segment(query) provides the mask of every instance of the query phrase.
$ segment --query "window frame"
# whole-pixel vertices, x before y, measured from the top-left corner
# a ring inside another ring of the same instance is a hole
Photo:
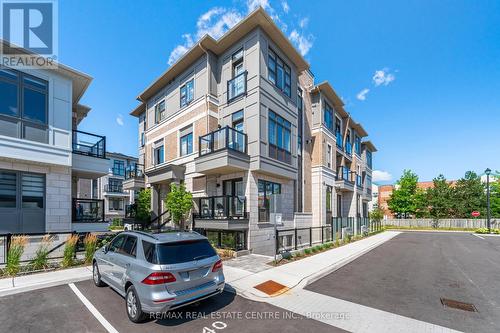
[[[165,119],[166,107],[166,103],[165,99],[162,99],[155,104],[155,124],[157,124],[161,122]],[[160,107],[163,106],[162,108]]]
[[[15,123],[16,132],[16,136],[8,136],[31,141],[45,143],[47,144],[49,140],[49,127],[48,123],[49,119],[49,97],[50,88],[49,81],[33,75],[4,66],[0,66],[0,70],[15,76],[17,78],[9,78],[0,75],[0,82],[14,85],[16,89],[17,99],[17,114],[15,115],[6,114],[2,112],[0,114],[0,119],[9,122]],[[25,116],[25,106],[26,102],[25,95],[26,90],[42,94],[45,98],[44,112],[43,115],[44,120],[31,119]],[[29,127],[44,130],[43,140],[35,140],[27,138],[26,133],[26,127]],[[37,83],[44,85],[43,88],[36,84]],[[30,80],[35,83],[30,85]]]
[[[277,53],[270,48],[268,48],[268,60],[267,64],[268,72],[268,80],[288,97],[291,98],[291,88],[292,84],[291,77],[291,67],[282,58],[277,55]],[[279,76],[281,72],[281,78]],[[272,61],[273,64],[271,64],[271,59]]]
[[[179,138],[179,156],[186,156],[192,154],[194,151],[193,143],[194,137],[193,138],[193,133],[192,131],[190,132],[185,134]],[[186,141],[186,152],[183,152],[183,141],[184,139],[188,139],[190,137],[191,139],[191,143],[190,148],[191,146],[191,151],[189,151],[189,141]]]
[[[333,133],[336,133],[336,122],[334,125],[334,119],[335,115],[334,108],[325,100],[324,99],[323,116],[323,124],[327,129]],[[329,126],[327,116],[329,114],[331,126]]]
[[[153,165],[159,165],[165,162],[164,149],[164,145],[162,144],[156,147],[153,147]],[[158,154],[161,150],[161,154],[162,160],[160,161],[159,157],[160,155]]]
[[[237,130],[236,127],[237,126],[241,124],[244,128],[244,110],[242,109],[231,114],[231,118],[232,128]],[[240,132],[243,132],[243,129],[241,129]]]
[[[194,78],[192,78],[184,83],[180,88],[180,108],[182,108],[189,105],[194,99]]]
[[[268,186],[272,188],[270,195],[274,194],[282,194],[282,184],[262,179],[258,179],[257,184],[258,196],[257,200],[258,206],[258,222],[265,222],[263,223],[269,222],[270,216],[270,209],[268,193],[267,192]],[[263,206],[260,205],[260,193],[261,183],[264,190],[263,201]],[[265,219],[261,219],[261,207],[265,209]],[[275,193],[275,188],[280,189]]]
[[[291,123],[281,116],[275,112],[269,109],[268,114],[268,142],[269,146],[268,155],[269,157],[288,164],[292,163],[291,155],[292,153],[292,140]]]

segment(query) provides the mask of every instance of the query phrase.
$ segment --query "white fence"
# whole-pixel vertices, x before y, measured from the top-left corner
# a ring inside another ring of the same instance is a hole
[[[468,228],[472,229],[483,228],[487,227],[487,223],[486,219],[439,219],[437,227],[442,228]],[[431,228],[436,227],[436,222],[431,219],[386,219],[382,221],[382,225],[387,225],[399,227],[412,227]],[[500,228],[500,219],[491,219],[491,228]]]

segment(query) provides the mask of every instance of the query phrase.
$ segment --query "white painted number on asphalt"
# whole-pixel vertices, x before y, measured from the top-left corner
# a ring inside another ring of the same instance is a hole
[[[202,332],[205,333],[213,333],[217,332],[214,330],[221,330],[226,328],[227,326],[227,324],[223,322],[219,321],[217,321],[213,323],[212,324],[213,329],[209,327],[204,327]]]

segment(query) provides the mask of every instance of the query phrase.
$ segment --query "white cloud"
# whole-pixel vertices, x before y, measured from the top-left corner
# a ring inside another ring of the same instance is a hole
[[[385,68],[381,70],[376,70],[372,78],[374,85],[377,86],[383,85],[386,86],[395,80],[395,75],[392,73],[390,73],[389,69]]]
[[[205,35],[209,35],[215,39],[218,39],[225,33],[239,22],[246,14],[256,10],[259,6],[266,10],[277,25],[286,33],[288,29],[287,23],[300,27],[300,32],[296,29],[293,30],[289,37],[292,42],[303,56],[308,53],[313,44],[314,36],[310,34],[306,35],[303,31],[308,23],[309,18],[302,18],[298,23],[293,21],[285,22],[284,18],[291,10],[287,0],[281,0],[281,7],[273,8],[270,4],[269,0],[247,0],[242,7],[236,8],[214,7],[199,16],[196,25],[196,31],[191,33],[186,33],[182,35],[183,42],[173,48],[168,59],[168,64],[172,65],[182,56],[200,39]]]
[[[388,181],[392,180],[392,176],[389,172],[380,170],[374,170],[372,173],[372,179],[374,182],[381,181]]]
[[[119,114],[116,119],[116,123],[120,126],[123,126],[124,125],[123,116],[122,114]]]
[[[299,23],[300,28],[302,28],[302,29],[306,27],[307,27],[307,26],[309,22],[309,18],[307,17],[303,18],[299,21]]]
[[[312,35],[305,36],[294,29],[291,33],[290,32],[289,38],[292,42],[298,49],[300,53],[304,56],[308,53],[313,44],[313,39],[314,39]]]
[[[272,9],[271,8],[271,7],[268,0],[248,0],[247,2],[247,6],[248,12],[251,12],[258,8],[259,6],[266,10]]]
[[[357,99],[362,101],[366,100],[366,96],[370,90],[371,89],[366,88],[362,90],[356,95],[356,97]]]
[[[283,9],[283,11],[286,13],[288,13],[290,9],[289,4],[288,5],[287,1],[282,1],[282,4],[281,2]]]

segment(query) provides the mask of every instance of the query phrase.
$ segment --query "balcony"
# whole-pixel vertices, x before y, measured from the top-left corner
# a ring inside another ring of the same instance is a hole
[[[248,229],[248,219],[246,209],[246,198],[239,196],[213,196],[211,197],[198,198],[198,214],[194,215],[195,224],[196,228],[211,229],[234,230]]]
[[[336,187],[340,190],[342,190],[353,191],[354,187],[354,182],[352,178],[353,173],[352,173],[348,167],[342,166],[338,169],[336,180]]]
[[[73,130],[72,137],[72,166],[73,176],[81,178],[95,179],[108,174],[109,170],[109,162],[106,158],[106,137],[76,130]]]
[[[250,158],[247,153],[247,135],[230,127],[225,127],[199,138],[199,155],[195,160],[195,171],[206,175],[213,174],[220,174],[248,170]]]
[[[125,179],[123,182],[123,190],[137,190],[145,188],[144,177],[144,167],[141,163],[128,166],[125,170]]]
[[[72,211],[72,223],[104,223],[104,200],[100,199],[89,199],[73,198]]]
[[[227,93],[228,99],[227,97],[228,103],[229,103],[237,98],[246,94],[247,90],[247,73],[246,71],[227,81]]]
[[[104,187],[104,194],[107,195],[127,195],[129,194],[125,192],[122,184],[105,184]]]

